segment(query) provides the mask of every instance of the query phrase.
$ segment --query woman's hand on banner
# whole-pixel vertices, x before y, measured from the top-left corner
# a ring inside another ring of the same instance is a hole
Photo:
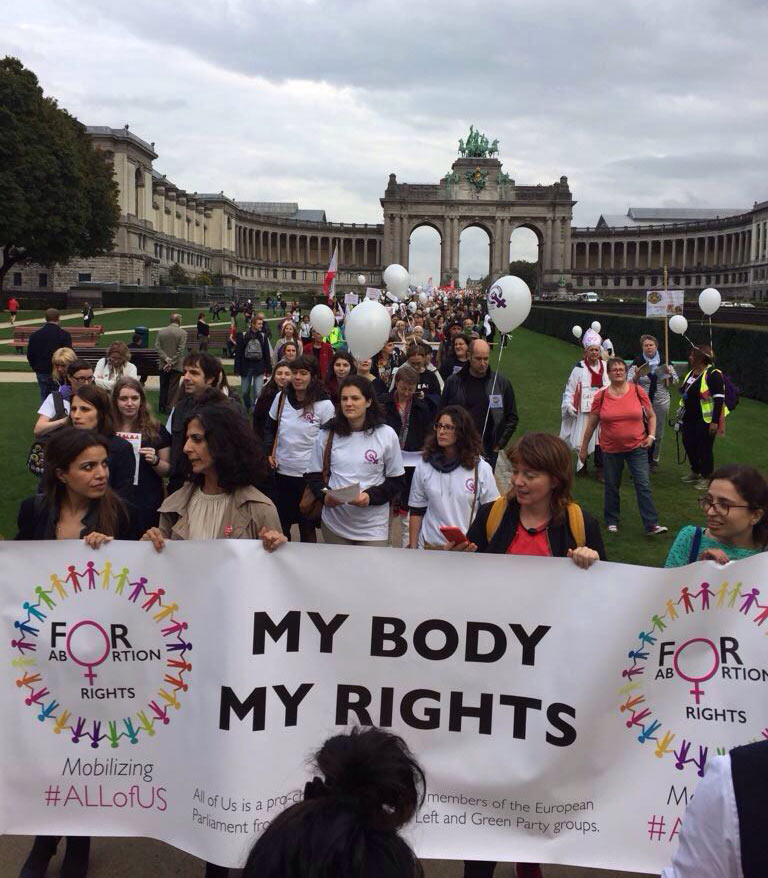
[[[450,551],[476,552],[478,547],[474,543],[465,541],[461,543],[446,542],[443,547],[443,550]]]
[[[725,565],[731,560],[722,549],[716,548],[708,548],[703,551],[700,556],[700,560],[712,560],[721,565]]]
[[[279,531],[273,529],[269,530],[265,527],[261,527],[258,535],[262,542],[264,549],[269,552],[273,552],[281,545],[287,542],[287,537]]]
[[[599,555],[597,551],[588,547],[584,546],[568,550],[567,557],[571,558],[576,565],[582,569],[587,569],[592,566],[595,562],[599,560]]]
[[[84,537],[84,543],[93,549],[99,549],[104,544],[112,541],[113,537],[97,532],[91,532]]]
[[[140,539],[142,541],[151,541],[155,549],[159,552],[163,550],[166,541],[164,535],[160,529],[156,527],[154,527],[147,530]]]

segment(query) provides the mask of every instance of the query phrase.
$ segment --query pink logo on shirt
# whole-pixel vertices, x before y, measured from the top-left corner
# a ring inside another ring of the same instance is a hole
[[[465,485],[467,491],[474,494],[475,488],[475,484],[474,479],[471,478],[466,480]]]
[[[315,416],[313,410],[309,410],[302,413],[301,418],[310,423],[315,423]]]
[[[379,461],[376,451],[372,449],[368,449],[365,453],[364,458],[368,463],[376,465]]]

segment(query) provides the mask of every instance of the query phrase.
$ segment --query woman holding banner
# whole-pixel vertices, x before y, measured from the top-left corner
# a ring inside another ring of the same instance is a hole
[[[571,449],[577,451],[581,448],[582,440],[595,394],[610,383],[606,368],[601,356],[601,339],[598,333],[590,329],[583,335],[584,357],[572,370],[564,390],[561,405],[561,424],[560,437],[567,442]],[[602,481],[602,457],[597,430],[588,444],[588,455],[593,454],[598,479]],[[587,466],[586,461],[582,471],[586,476]]]
[[[632,363],[628,373],[627,380],[636,384],[645,390],[651,402],[656,418],[656,438],[649,451],[649,462],[652,467],[658,467],[660,460],[661,446],[670,406],[669,384],[680,381],[671,364],[663,364],[658,350],[658,341],[653,335],[641,335],[642,352]]]
[[[81,539],[91,548],[97,549],[114,538],[126,540],[136,539],[127,510],[120,499],[108,485],[108,447],[106,439],[93,432],[64,427],[52,435],[46,446],[45,469],[42,480],[42,492],[23,500],[19,511],[17,540],[48,540]],[[20,878],[44,878],[50,860],[55,856],[60,836],[37,836],[20,873]],[[61,874],[70,878],[84,878],[87,874],[91,838],[83,836],[68,836]]]
[[[587,569],[599,559],[607,559],[598,522],[571,499],[573,472],[571,454],[564,441],[548,433],[529,433],[522,437],[507,453],[512,469],[511,486],[507,496],[482,505],[468,531],[466,541],[459,543],[447,542],[445,549],[496,554],[568,557],[580,568]],[[492,878],[497,863],[482,861],[465,861],[464,878]],[[543,878],[539,864],[517,863],[517,878]]]

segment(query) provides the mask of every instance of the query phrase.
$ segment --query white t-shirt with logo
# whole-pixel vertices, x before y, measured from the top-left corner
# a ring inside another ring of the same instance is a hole
[[[37,411],[38,415],[43,415],[47,417],[51,420],[55,418],[56,416],[55,406],[53,400],[53,394],[49,393]],[[66,398],[62,398],[64,409],[67,414],[70,412],[70,400]]]
[[[405,472],[397,435],[389,425],[379,425],[372,431],[356,431],[347,436],[334,435],[331,453],[329,487],[333,489],[359,483],[362,493],[369,488],[383,484],[386,478],[402,476]],[[387,540],[389,527],[389,504],[361,507],[344,504],[333,508],[323,506],[322,520],[330,530],[343,538],[358,541]],[[309,472],[320,472],[323,468],[323,454],[331,431],[322,431],[316,440],[309,468]]]
[[[277,471],[281,474],[294,477],[301,477],[310,470],[310,460],[316,439],[320,431],[320,427],[334,416],[335,408],[330,400],[318,400],[305,412],[303,408],[295,409],[286,397],[277,427],[278,433],[278,440],[275,454],[278,466]],[[279,392],[276,396],[270,409],[269,416],[277,422],[280,403],[283,393]]]
[[[423,548],[425,542],[439,545],[447,542],[439,529],[442,525],[459,527],[465,534],[470,526],[474,493],[474,471],[460,466],[448,473],[438,471],[428,461],[420,460],[415,469],[408,502],[409,507],[427,508],[419,534],[418,547]],[[481,504],[492,502],[500,496],[492,469],[487,461],[480,459],[478,466],[478,489],[474,512],[476,514]]]

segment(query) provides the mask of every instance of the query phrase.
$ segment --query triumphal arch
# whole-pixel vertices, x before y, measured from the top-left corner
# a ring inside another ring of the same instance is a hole
[[[459,242],[462,232],[469,227],[480,227],[487,233],[490,244],[489,272],[494,277],[508,271],[510,238],[516,228],[530,228],[538,238],[540,289],[546,291],[569,285],[571,278],[571,221],[574,202],[565,175],[552,185],[520,186],[505,172],[498,157],[499,145],[497,139],[492,141],[471,126],[468,137],[459,141],[459,154],[448,173],[436,184],[399,183],[393,172],[381,202],[384,215],[383,240],[383,265],[398,263],[408,268],[410,235],[421,226],[430,226],[439,233],[441,248],[441,285],[459,284]]]

